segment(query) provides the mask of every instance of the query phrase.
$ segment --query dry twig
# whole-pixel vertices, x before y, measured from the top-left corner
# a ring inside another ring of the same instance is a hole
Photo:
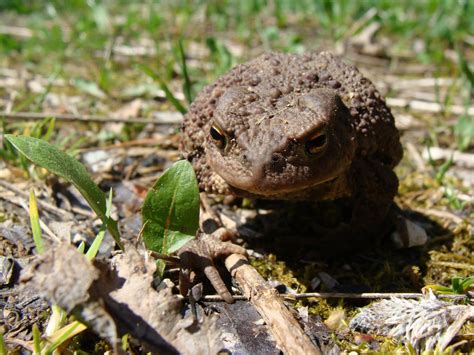
[[[321,354],[320,349],[312,343],[277,293],[262,277],[248,262],[244,256],[235,254],[231,254],[225,261],[226,266],[242,290],[244,294],[258,311],[264,320],[268,325],[274,337],[279,348],[286,354]]]
[[[458,115],[464,115],[462,114],[474,115],[474,108],[473,106],[466,108],[460,105],[450,105],[449,107],[445,107],[437,102],[432,102],[417,100],[412,100],[401,98],[386,98],[387,106],[394,107],[405,108],[417,111],[435,113],[441,113],[446,111]]]
[[[74,215],[57,207],[49,203],[44,201],[38,200],[37,202],[39,206],[43,209],[56,215],[64,219],[72,220]],[[10,191],[11,191],[27,200],[29,199],[29,194],[19,189],[15,186],[3,180],[0,180],[0,186]]]
[[[341,293],[333,292],[335,293],[327,292],[311,292],[309,293],[287,294],[280,294],[278,295],[288,301],[311,298],[330,299],[334,298],[357,299],[389,299],[395,297],[405,299],[418,299],[425,296],[421,293]],[[468,295],[460,295],[440,294],[436,296],[439,298],[454,300],[463,300],[468,299]],[[207,302],[220,302],[225,300],[219,295],[205,295],[199,300]],[[234,301],[246,301],[248,297],[241,295],[233,295]],[[179,296],[183,299],[187,297]]]
[[[94,122],[103,123],[115,122],[122,123],[134,123],[147,124],[149,123],[159,125],[172,125],[181,123],[182,119],[182,115],[180,113],[171,111],[167,112],[159,112],[155,113],[155,118],[146,119],[148,118],[107,117],[95,116],[81,116],[68,114],[50,113],[20,112],[9,113],[9,112],[4,111],[0,113],[0,117],[3,117],[8,120],[42,120],[46,118],[53,117],[57,120],[62,121]]]

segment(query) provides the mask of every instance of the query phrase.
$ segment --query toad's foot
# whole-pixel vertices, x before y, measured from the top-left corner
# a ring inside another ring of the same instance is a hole
[[[226,286],[214,264],[214,259],[226,257],[232,254],[239,254],[246,255],[245,248],[229,242],[223,242],[222,240],[228,239],[229,231],[223,228],[219,228],[213,234],[202,234],[196,239],[189,242],[178,251],[181,266],[180,279],[180,290],[183,295],[186,295],[192,282],[191,279],[191,271],[198,270],[202,270],[216,291],[226,302],[233,303],[233,298]]]

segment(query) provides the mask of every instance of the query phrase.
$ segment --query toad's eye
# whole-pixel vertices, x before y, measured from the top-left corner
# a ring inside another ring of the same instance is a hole
[[[310,154],[316,154],[323,150],[325,148],[327,141],[327,137],[325,133],[319,135],[312,138],[312,139],[308,140],[305,147],[307,152]]]
[[[226,147],[227,143],[227,137],[224,132],[221,128],[215,125],[213,125],[210,130],[210,135],[212,139],[217,146],[218,148],[223,149]]]

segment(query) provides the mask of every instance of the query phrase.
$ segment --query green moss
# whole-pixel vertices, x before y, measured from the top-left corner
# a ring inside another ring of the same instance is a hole
[[[272,254],[269,254],[260,259],[252,259],[251,264],[265,279],[270,280],[276,280],[300,293],[302,292],[306,292],[307,288],[294,274],[294,271],[288,268],[285,262],[277,260],[276,256]]]

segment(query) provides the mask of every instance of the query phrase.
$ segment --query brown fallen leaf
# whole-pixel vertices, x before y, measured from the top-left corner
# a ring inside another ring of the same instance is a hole
[[[153,259],[149,258],[144,250],[140,251],[130,244],[126,245],[126,252],[116,255],[111,262],[97,259],[92,264],[75,248],[68,244],[62,244],[42,255],[23,272],[21,279],[23,287],[35,290],[38,294],[75,315],[90,326],[95,332],[109,341],[119,353],[120,335],[127,333],[139,340],[146,350],[153,353],[174,354],[217,353],[222,349],[221,334],[216,326],[215,317],[205,317],[198,323],[190,316],[183,318],[181,300],[168,288],[158,291],[152,288],[153,275],[156,267]]]

